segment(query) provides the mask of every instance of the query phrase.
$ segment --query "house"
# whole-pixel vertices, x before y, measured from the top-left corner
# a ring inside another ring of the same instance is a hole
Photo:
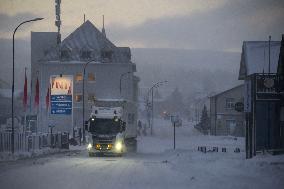
[[[210,97],[210,131],[211,135],[230,135],[234,136],[243,137],[244,135],[244,114],[235,110],[235,104],[238,102],[243,102],[243,91],[244,85],[238,85],[238,86],[222,92]]]
[[[64,131],[71,132],[73,128],[82,128],[84,121],[89,119],[91,108],[94,102],[107,99],[111,101],[117,100],[121,102],[128,101],[136,103],[138,99],[138,86],[139,78],[133,74],[136,72],[136,65],[131,60],[131,53],[129,47],[116,47],[106,36],[104,28],[100,31],[88,20],[79,27],[62,41],[58,43],[58,32],[31,32],[31,67],[32,89],[32,100],[33,114],[37,116],[37,123],[38,131],[46,133],[51,125],[54,131]],[[84,78],[84,85],[85,113],[83,118],[82,114],[83,108],[83,76]],[[135,121],[137,118],[137,114],[135,114]]]
[[[239,80],[244,80],[244,110],[246,118],[246,155],[248,159],[255,156],[257,152],[262,152],[266,151],[274,154],[283,151],[284,147],[284,139],[283,128],[280,123],[280,119],[281,99],[279,93],[279,76],[277,73],[281,43],[278,41],[245,41],[243,43],[239,74]]]

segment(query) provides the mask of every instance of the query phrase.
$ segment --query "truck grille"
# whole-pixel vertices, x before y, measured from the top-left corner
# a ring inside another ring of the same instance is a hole
[[[94,144],[92,145],[94,145],[96,150],[107,151],[112,149],[113,147],[113,140],[116,140],[113,138],[101,138],[98,137],[94,139]]]

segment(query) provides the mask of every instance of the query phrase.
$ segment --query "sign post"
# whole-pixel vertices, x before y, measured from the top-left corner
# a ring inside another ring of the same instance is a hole
[[[178,117],[176,116],[171,116],[171,122],[173,123],[174,131],[173,136],[174,134],[173,139],[174,149],[175,151],[176,143],[176,131],[175,133],[176,127],[176,122],[178,121]]]

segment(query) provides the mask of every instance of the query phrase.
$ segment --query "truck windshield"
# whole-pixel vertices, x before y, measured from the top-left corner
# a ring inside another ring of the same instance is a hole
[[[91,122],[90,129],[90,131],[95,133],[98,134],[118,134],[116,133],[120,132],[120,123],[118,122],[116,122],[112,119],[97,119],[93,122]]]

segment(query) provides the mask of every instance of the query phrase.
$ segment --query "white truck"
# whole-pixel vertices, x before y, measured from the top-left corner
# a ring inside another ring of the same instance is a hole
[[[112,154],[121,155],[128,151],[136,151],[137,147],[137,143],[136,139],[137,135],[137,108],[135,103],[125,101],[113,100],[103,100],[98,102],[92,107],[92,111],[88,123],[85,128],[89,133],[89,142],[87,147],[89,156],[93,156],[101,154],[105,155]]]

